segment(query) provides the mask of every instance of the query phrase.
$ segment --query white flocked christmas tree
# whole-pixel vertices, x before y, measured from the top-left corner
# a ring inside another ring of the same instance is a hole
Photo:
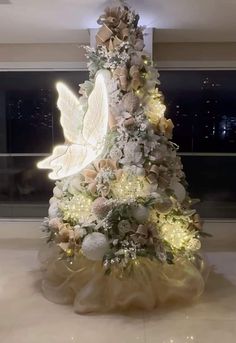
[[[45,296],[54,302],[74,304],[75,311],[79,313],[124,310],[132,308],[150,309],[171,300],[188,301],[200,296],[204,288],[204,262],[199,252],[201,245],[199,237],[203,234],[199,217],[191,207],[193,203],[186,191],[186,183],[181,161],[177,154],[177,146],[171,141],[173,125],[172,121],[164,116],[166,110],[159,87],[158,73],[149,55],[145,52],[143,27],[138,26],[139,16],[125,5],[119,7],[107,8],[97,21],[100,27],[96,36],[96,48],[85,47],[88,60],[89,80],[80,85],[80,96],[75,95],[61,82],[57,86],[59,96],[58,107],[61,112],[61,122],[66,140],[65,144],[55,147],[51,156],[39,163],[39,167],[53,169],[49,176],[57,181],[50,200],[49,215],[43,223],[48,238],[47,251],[41,252],[43,279],[42,285]]]

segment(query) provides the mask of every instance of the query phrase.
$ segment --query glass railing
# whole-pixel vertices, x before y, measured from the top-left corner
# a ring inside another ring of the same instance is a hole
[[[197,206],[197,208],[203,217],[208,218],[236,218],[236,184],[235,180],[236,170],[236,153],[180,153],[186,176],[189,185],[188,189],[192,197],[201,199],[201,201]]]
[[[36,168],[36,164],[45,154],[0,154],[0,217],[38,217],[45,216],[47,212],[47,205],[52,192],[53,182],[50,181],[45,172]]]
[[[236,218],[236,183],[233,181],[236,174],[236,154],[208,153],[180,153],[189,186],[188,189],[192,198],[197,198],[202,201],[196,206],[201,215],[206,218]],[[40,170],[36,168],[36,163],[48,154],[0,154],[0,217],[42,217],[47,215],[48,202],[52,194],[54,182],[49,179],[45,170]]]

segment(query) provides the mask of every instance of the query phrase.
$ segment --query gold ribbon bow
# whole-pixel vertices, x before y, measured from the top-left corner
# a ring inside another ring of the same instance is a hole
[[[97,187],[98,183],[97,177],[98,173],[102,170],[110,170],[114,172],[114,177],[115,175],[116,180],[119,180],[122,174],[122,170],[121,169],[117,169],[117,162],[111,159],[103,159],[99,161],[94,163],[94,168],[89,169],[85,169],[82,173],[85,179],[85,183],[87,183],[88,187],[88,189],[91,193],[95,195],[97,191]],[[105,186],[100,190],[103,197],[107,196],[110,191],[110,186],[108,183],[103,185]]]

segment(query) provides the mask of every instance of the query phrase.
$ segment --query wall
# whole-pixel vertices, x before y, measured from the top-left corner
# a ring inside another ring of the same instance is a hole
[[[83,48],[78,44],[0,44],[0,62],[28,62],[57,61],[73,62],[78,61],[84,62],[86,61]]]
[[[206,62],[213,67],[220,62],[220,67],[236,66],[236,43],[155,43],[153,51],[154,59],[161,67],[178,65],[186,67],[192,63],[196,62],[204,65]],[[0,44],[0,67],[5,65],[10,67],[14,63],[38,63],[53,62],[67,65],[71,65],[74,63],[80,63],[85,64],[86,60],[84,53],[84,49],[78,44],[55,44]]]
[[[236,68],[236,43],[199,43],[154,43],[154,58],[157,62],[160,67],[174,67],[189,68],[193,67],[214,68]]]

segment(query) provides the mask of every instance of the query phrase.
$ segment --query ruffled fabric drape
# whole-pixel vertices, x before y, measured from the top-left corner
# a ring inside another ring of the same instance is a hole
[[[113,267],[111,271],[108,275],[105,274],[101,262],[96,262],[90,261],[79,254],[72,264],[63,260],[58,260],[58,249],[56,246],[40,252],[40,258],[42,265],[43,276],[42,287],[43,292],[46,298],[56,303],[65,304],[73,304],[75,312],[80,313],[122,311],[135,310],[133,309],[151,310],[160,304],[171,301],[190,301],[199,297],[203,293],[206,274],[206,268],[203,260],[196,259],[195,263],[183,258],[178,258],[172,266],[168,264],[146,258],[140,258],[132,262],[125,271],[118,267]]]

